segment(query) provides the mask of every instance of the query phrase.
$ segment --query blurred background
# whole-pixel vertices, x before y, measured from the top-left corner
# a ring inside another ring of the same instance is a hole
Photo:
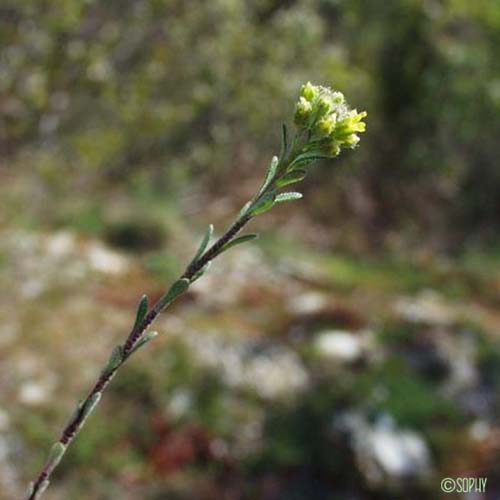
[[[368,110],[368,129],[357,150],[315,166],[303,186],[304,200],[278,208],[251,224],[262,236],[257,243],[235,248],[216,261],[207,275],[155,325],[161,335],[122,369],[55,475],[46,499],[240,499],[289,500],[441,498],[440,480],[447,476],[488,477],[487,494],[455,498],[500,498],[500,348],[498,343],[500,320],[500,58],[500,3],[489,0],[213,0],[206,2],[175,0],[2,0],[0,10],[0,499],[19,499],[75,405],[92,383],[112,347],[123,339],[133,321],[135,306],[144,291],[154,300],[185,267],[210,221],[220,235],[242,204],[256,191],[270,157],[279,151],[280,123],[290,123],[299,86],[307,80],[341,89],[355,108]]]

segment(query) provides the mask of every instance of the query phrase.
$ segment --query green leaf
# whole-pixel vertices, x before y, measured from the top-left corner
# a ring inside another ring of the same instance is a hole
[[[139,303],[137,311],[135,323],[133,328],[134,330],[137,328],[144,318],[147,312],[149,303],[147,295],[143,295]]]
[[[248,211],[252,204],[252,201],[248,201],[242,208],[239,213],[238,215],[238,219],[240,219],[246,215],[247,215]]]
[[[109,358],[108,362],[103,371],[103,374],[107,374],[111,373],[116,370],[123,360],[123,347],[120,345],[116,345],[113,349]]]
[[[331,159],[331,156],[323,154],[313,153],[304,153],[297,156],[290,165],[291,168],[295,168],[301,166],[305,166],[315,161],[320,160],[327,159]]]
[[[301,181],[306,177],[307,171],[302,169],[298,169],[290,172],[286,174],[282,177],[276,181],[276,187],[282,187],[294,183]]]
[[[210,224],[207,229],[198,249],[192,261],[192,263],[196,262],[202,255],[207,247],[210,240],[213,234],[214,229],[214,225]]]
[[[83,407],[82,412],[82,420],[79,429],[83,425],[85,421],[95,408],[99,402],[102,396],[101,392],[97,392],[92,395],[86,402]]]
[[[258,238],[258,234],[252,233],[244,235],[243,235],[232,240],[222,247],[222,248],[219,253],[219,254],[229,249],[230,248],[243,243],[254,240]]]
[[[40,485],[34,497],[34,500],[39,500],[47,489],[50,483],[48,479],[45,479]]]
[[[76,430],[78,433],[85,423],[87,419],[93,411],[99,402],[103,393],[98,392],[93,394],[83,403],[77,414],[77,417],[81,412],[81,420]]]
[[[142,347],[158,335],[158,332],[154,331],[147,331],[136,344],[130,352],[129,355],[133,354],[136,351]]]
[[[258,195],[262,194],[269,186],[272,182],[274,179],[279,164],[279,160],[275,155],[272,159],[269,167],[263,184],[259,191]]]
[[[67,426],[72,426],[75,422],[77,418],[78,418],[83,407],[84,401],[80,400],[77,405],[70,417],[68,421]]]
[[[47,461],[47,465],[53,469],[58,465],[62,458],[66,450],[66,446],[60,442],[57,442],[51,447]]]
[[[274,204],[275,197],[275,193],[268,193],[255,203],[255,204],[250,210],[250,214],[252,217],[266,212],[271,209]]]
[[[192,277],[190,282],[193,283],[204,275],[211,265],[211,261],[210,261]]]
[[[276,203],[280,203],[290,201],[296,200],[302,198],[302,194],[297,192],[287,192],[279,194],[278,194],[276,198]]]
[[[159,302],[159,306],[160,310],[164,309],[166,307],[170,304],[180,295],[186,291],[189,286],[190,282],[187,278],[182,278],[174,283],[165,295],[161,298]]]
[[[281,149],[280,158],[283,159],[286,155],[288,150],[288,146],[287,129],[286,124],[282,123],[282,136]]]

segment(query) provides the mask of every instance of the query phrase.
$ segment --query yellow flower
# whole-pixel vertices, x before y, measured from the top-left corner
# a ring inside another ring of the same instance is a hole
[[[298,101],[295,109],[294,120],[295,124],[299,127],[305,127],[310,120],[312,113],[313,108],[311,103],[301,96]]]
[[[362,121],[368,114],[364,111],[359,113],[355,110],[351,110],[345,118],[338,122],[338,126],[336,127],[335,134],[337,138],[341,138],[346,137],[357,132],[364,132],[366,129],[366,124]]]
[[[319,137],[325,137],[330,135],[333,131],[335,127],[335,115],[331,115],[322,118],[315,123],[314,130],[314,134]]]
[[[346,102],[343,94],[328,87],[313,85],[309,82],[302,86],[300,95],[295,110],[295,123],[298,128],[309,132],[309,138],[313,141],[314,147],[321,152],[333,157],[338,155],[342,148],[354,148],[360,140],[357,134],[366,131],[366,125],[363,120],[367,115],[366,111],[359,112],[355,109],[351,110]]]
[[[302,86],[300,95],[307,101],[311,103],[315,101],[319,94],[319,89],[318,87],[313,85],[309,82],[306,83],[306,84]]]

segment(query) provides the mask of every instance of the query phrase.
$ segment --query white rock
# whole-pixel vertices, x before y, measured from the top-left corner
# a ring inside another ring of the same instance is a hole
[[[468,335],[456,335],[452,336],[442,336],[440,345],[445,357],[448,361],[450,369],[450,373],[444,389],[450,394],[455,394],[466,389],[473,389],[479,383],[480,375],[475,361],[477,357],[477,347],[475,339]]]
[[[487,440],[491,433],[491,427],[489,423],[484,420],[475,420],[471,425],[469,429],[469,433],[472,439],[476,441],[482,441]]]
[[[167,407],[167,411],[170,416],[174,418],[180,418],[184,416],[188,413],[192,406],[192,395],[190,391],[179,388],[171,396]]]
[[[76,241],[75,236],[71,233],[67,231],[60,231],[52,235],[47,238],[46,245],[47,251],[51,256],[59,258],[69,254],[74,250],[76,245]]]
[[[363,353],[363,349],[362,340],[360,336],[347,331],[339,330],[329,330],[318,334],[314,342],[314,346],[318,353],[323,356],[347,363],[355,361],[361,357]]]
[[[187,338],[190,347],[197,361],[205,366],[213,368],[219,371],[224,382],[231,387],[245,387],[256,391],[261,397],[270,399],[294,394],[304,389],[309,381],[309,376],[300,358],[294,351],[283,346],[276,345],[260,347],[251,342],[228,342],[213,336],[203,335],[205,336],[194,335]]]
[[[376,428],[370,433],[368,444],[372,450],[374,460],[388,476],[399,478],[416,476],[419,477],[427,475],[430,469],[430,458],[429,451],[425,442],[419,435],[411,431],[400,431],[393,429]]]
[[[95,271],[111,274],[122,274],[128,269],[128,260],[123,256],[111,250],[96,242],[90,245],[87,251],[87,257],[90,265]]]
[[[288,304],[288,308],[289,312],[297,314],[309,314],[314,313],[320,311],[327,305],[328,301],[327,297],[323,294],[315,292],[309,292],[307,293],[299,294],[291,298]]]
[[[347,412],[336,417],[334,423],[334,427],[343,432],[349,432],[354,452],[359,469],[369,483],[376,485],[384,484],[393,487],[404,489],[406,480],[410,479],[423,481],[429,478],[432,470],[432,461],[430,452],[426,442],[418,433],[410,430],[397,428],[389,415],[379,419],[375,424],[371,424],[361,412]]]
[[[408,297],[397,300],[395,304],[395,309],[396,313],[409,322],[419,323],[421,322],[436,325],[446,326],[452,324],[456,315],[454,311],[444,300],[439,294],[431,290],[422,291],[417,297]]]
[[[18,395],[19,401],[27,405],[37,405],[45,402],[49,398],[52,388],[50,383],[44,382],[27,381],[20,387]]]
[[[263,397],[271,399],[290,392],[294,392],[304,388],[308,381],[308,376],[294,352],[279,352],[268,356],[259,356],[249,361],[243,369],[245,374],[244,381],[244,385],[251,386]]]

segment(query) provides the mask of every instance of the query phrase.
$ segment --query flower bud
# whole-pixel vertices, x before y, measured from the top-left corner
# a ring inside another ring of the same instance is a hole
[[[298,127],[302,127],[306,126],[311,117],[312,111],[312,104],[308,101],[307,101],[302,95],[296,105],[294,117],[294,122]]]
[[[345,138],[345,140],[344,143],[346,147],[354,148],[360,140],[358,135],[356,134],[352,134]]]
[[[322,96],[318,99],[317,104],[317,117],[320,118],[327,116],[332,110],[332,103],[330,99],[329,100],[326,96]]]
[[[338,123],[334,133],[335,137],[345,143],[345,146],[352,147],[360,141],[356,134],[358,132],[364,132],[366,129],[366,124],[361,120],[368,115],[364,112],[359,113],[353,109],[347,116]]]
[[[295,123],[300,128],[305,128],[309,131],[310,151],[317,151],[332,157],[337,156],[343,148],[354,148],[360,140],[357,134],[366,130],[366,126],[363,120],[368,114],[364,111],[358,113],[355,109],[351,110],[346,102],[343,94],[326,87],[312,85],[309,81],[302,88],[295,112]]]
[[[341,150],[341,145],[338,140],[332,139],[326,143],[324,149],[324,153],[332,157],[332,158],[337,156],[340,154]]]
[[[311,103],[317,98],[319,94],[319,90],[317,86],[313,86],[310,82],[307,82],[306,84],[302,86],[300,95],[307,101]]]
[[[318,137],[326,137],[330,135],[334,131],[335,125],[335,115],[331,115],[322,118],[315,123],[313,130],[314,134]]]

